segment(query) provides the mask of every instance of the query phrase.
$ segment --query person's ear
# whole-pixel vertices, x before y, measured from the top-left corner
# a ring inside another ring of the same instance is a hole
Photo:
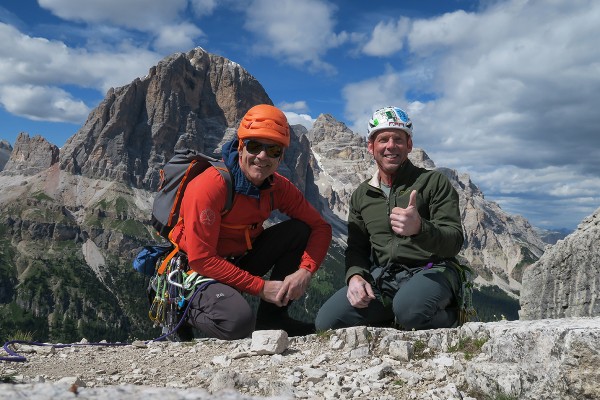
[[[367,144],[367,148],[368,152],[372,155],[374,155],[373,151],[374,147],[374,141],[370,139],[369,139]]]

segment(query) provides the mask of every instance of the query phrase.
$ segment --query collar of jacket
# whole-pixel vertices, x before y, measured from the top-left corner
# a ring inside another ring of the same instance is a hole
[[[409,165],[412,165],[411,161],[408,159],[398,167],[398,169],[395,174],[394,179],[391,186],[395,186],[394,185],[401,175],[403,175],[403,172],[409,168]],[[379,168],[377,168],[373,176],[369,181],[369,185],[375,188],[380,188],[380,175]]]
[[[255,198],[260,198],[260,191],[271,186],[273,178],[271,175],[259,188],[249,181],[243,173],[239,165],[238,139],[236,134],[232,140],[224,144],[222,150],[222,156],[225,164],[229,170],[233,178],[234,184],[234,192]]]

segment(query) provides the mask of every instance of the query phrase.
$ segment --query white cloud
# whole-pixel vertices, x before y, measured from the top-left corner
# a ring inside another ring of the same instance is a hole
[[[217,7],[217,4],[216,0],[190,0],[193,9],[196,16],[204,16],[211,15]]]
[[[414,21],[409,37],[410,44],[413,49],[418,48],[422,52],[430,53],[436,50],[445,50],[445,46],[451,46],[460,43],[465,44],[479,41],[481,37],[474,33],[473,29],[480,29],[480,20],[477,15],[458,10],[458,11],[427,20],[420,20]],[[484,38],[488,36],[485,32],[476,32],[484,35]],[[505,28],[505,24],[501,24]]]
[[[334,25],[333,14],[336,8],[329,3],[319,0],[307,0],[300,2],[293,0],[256,0],[246,8],[246,17],[245,28],[252,32],[260,41],[254,45],[256,52],[266,55],[298,67],[306,65],[313,71],[335,72],[335,68],[321,59],[327,51],[338,46],[348,40],[348,35],[344,32],[338,34],[334,33]]]
[[[73,98],[70,94],[63,90],[58,88],[27,85],[18,86],[10,85],[2,85],[0,88],[0,102],[8,112],[34,120],[40,120],[56,122],[71,122],[78,123],[84,120],[89,112],[89,108],[81,101]]]
[[[149,67],[155,64],[161,56],[152,52],[124,45],[118,48],[96,52],[92,52],[79,48],[70,48],[63,42],[25,35],[9,25],[0,23],[0,43],[11,43],[12,46],[0,46],[0,89],[3,93],[0,103],[10,112],[37,120],[83,122],[88,111],[84,103],[65,91],[61,86],[69,85],[100,90],[103,94],[111,87],[121,86],[130,82],[135,78],[146,74]],[[16,95],[18,87],[24,93],[14,99],[6,94]],[[36,96],[47,101],[25,101]],[[60,109],[67,104],[72,107],[72,111]]]
[[[50,11],[57,16],[65,20],[76,21],[81,21],[94,24],[105,23],[151,32],[161,25],[170,23],[177,20],[180,13],[185,10],[188,0],[84,0],[37,0],[40,6]]]
[[[288,124],[293,126],[294,125],[303,125],[307,130],[311,129],[316,119],[307,114],[300,114],[295,112],[289,111],[284,112],[288,120]]]
[[[408,87],[401,74],[388,67],[387,72],[380,76],[367,80],[346,85],[343,90],[342,95],[346,105],[345,113],[351,123],[350,127],[353,131],[366,136],[366,132],[368,121],[375,110],[387,106],[398,106],[402,108],[407,108],[407,102],[405,94]]]
[[[596,46],[595,39],[600,33],[597,21],[600,16],[600,5],[596,2],[577,2],[569,6],[556,3],[543,4],[528,2],[514,1],[502,3],[475,18],[460,12],[460,18],[442,17],[443,34],[431,35],[428,41],[411,42],[411,50],[426,61],[430,50],[436,43],[445,49],[436,55],[437,66],[433,82],[435,91],[442,95],[429,106],[426,127],[434,141],[457,147],[476,148],[478,153],[472,155],[471,163],[493,161],[528,168],[549,164],[581,164],[582,160],[595,173],[600,174],[600,156],[594,159],[598,154],[582,152],[581,143],[600,143],[597,133],[600,117],[594,110],[600,88],[600,53],[588,51]],[[414,24],[417,37],[417,29],[434,31],[439,19]],[[465,40],[465,26],[469,27],[469,40]],[[452,135],[452,141],[443,140]]]
[[[180,24],[161,26],[158,30],[157,37],[154,42],[154,48],[162,53],[170,53],[178,51],[186,51],[195,47],[196,44],[195,39],[204,35],[202,31],[195,25],[188,23],[180,23]]]
[[[388,56],[403,49],[405,38],[410,29],[410,21],[407,17],[402,17],[396,21],[383,22],[378,23],[371,34],[371,38],[364,46],[362,50],[366,55],[377,56]]]
[[[279,108],[285,111],[306,112],[308,111],[308,106],[306,102],[307,101],[297,101],[291,103],[287,102],[283,102],[278,105]]]
[[[492,198],[498,202],[502,208],[511,213],[525,214],[534,219],[539,226],[552,227],[569,227],[574,228],[573,223],[581,220],[592,213],[600,204],[600,179],[593,176],[583,176],[569,166],[549,166],[537,169],[525,169],[508,165],[504,166],[500,165],[486,172],[476,172],[471,175],[474,182],[484,189],[487,198]]]
[[[290,125],[303,125],[307,129],[311,129],[316,119],[307,114],[308,110],[308,106],[306,101],[298,101],[294,102],[282,102],[277,106],[283,110],[287,118]]]
[[[153,41],[154,48],[163,54],[178,51],[186,51],[194,47],[198,38],[204,36],[203,31],[191,22],[185,20],[185,12],[189,0],[88,0],[84,1],[74,0],[39,0],[40,6],[45,8],[64,20],[85,22],[97,33],[99,29],[115,30],[115,26],[127,29],[132,29],[151,34],[148,41]],[[195,16],[206,16],[213,12],[216,5],[213,0],[190,0]]]

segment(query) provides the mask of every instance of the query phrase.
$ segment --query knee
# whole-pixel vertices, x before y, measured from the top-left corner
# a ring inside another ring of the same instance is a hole
[[[395,322],[401,327],[406,330],[417,330],[426,329],[432,317],[425,307],[417,302],[411,303],[404,301],[394,301],[393,306],[393,311],[395,318]]]
[[[343,328],[354,325],[351,320],[353,319],[348,316],[352,315],[353,307],[348,302],[346,296],[346,288],[342,288],[323,304],[319,310],[315,319],[315,327],[317,332],[321,332],[330,329],[336,329]]]
[[[309,237],[311,232],[311,229],[309,225],[302,221],[297,219],[290,219],[289,222],[292,226],[292,229],[297,233],[298,237],[302,238],[306,238],[306,241]]]
[[[316,317],[315,320],[315,327],[317,332],[320,332],[328,330],[333,328],[334,324],[331,318],[328,318],[323,311],[322,307],[318,312]]]
[[[245,338],[250,336],[254,330],[255,326],[255,319],[253,314],[250,309],[249,312],[239,315],[235,319],[231,321],[231,328],[225,332],[228,340],[232,340]]]
[[[441,308],[436,305],[432,305],[428,306],[422,303],[404,304],[395,302],[393,307],[396,323],[402,328],[406,330],[421,330],[428,329],[449,328],[456,324],[457,317],[458,315],[454,307]]]
[[[226,319],[218,320],[214,321],[214,337],[224,340],[235,340],[245,338],[250,336],[254,330],[255,324],[254,316],[251,309],[249,308],[246,310],[238,310]]]
[[[428,322],[428,319],[423,315],[417,312],[409,310],[394,310],[395,321],[402,329],[407,330],[418,330],[425,329]]]

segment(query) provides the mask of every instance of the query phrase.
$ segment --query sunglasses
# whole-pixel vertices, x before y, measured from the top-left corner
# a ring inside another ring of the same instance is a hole
[[[275,144],[266,144],[256,141],[247,139],[243,141],[244,145],[249,153],[254,155],[258,155],[263,149],[267,155],[271,158],[278,158],[282,155],[283,149],[281,145]]]

